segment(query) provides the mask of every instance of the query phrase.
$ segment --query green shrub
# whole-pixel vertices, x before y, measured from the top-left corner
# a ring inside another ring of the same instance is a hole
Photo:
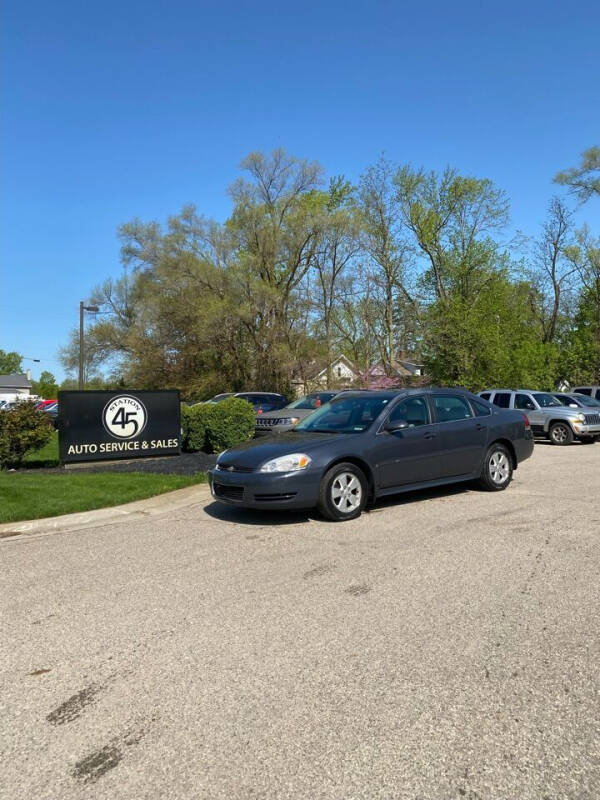
[[[45,446],[51,439],[54,429],[51,419],[44,413],[34,409],[33,403],[27,402],[21,402],[13,409],[6,411],[0,411],[0,468],[6,468],[17,467],[21,465],[27,452],[37,450]]]
[[[230,398],[219,403],[213,404],[200,404],[181,408],[182,432],[182,447],[185,452],[194,452],[200,450],[216,453],[252,438],[255,428],[256,414],[251,404],[239,398]]]
[[[207,423],[210,413],[211,405],[203,404],[181,407],[182,443],[183,450],[187,452],[194,452],[206,449],[207,443],[206,439]]]
[[[209,452],[218,453],[228,448],[246,441],[252,438],[254,434],[256,421],[256,413],[252,405],[245,400],[238,398],[230,398],[219,403],[209,405],[210,411],[208,415],[206,435]]]

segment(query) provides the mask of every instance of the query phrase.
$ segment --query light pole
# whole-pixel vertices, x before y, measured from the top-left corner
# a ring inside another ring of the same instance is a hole
[[[40,359],[36,358],[26,357],[22,357],[22,360],[29,360],[35,363],[40,363]],[[28,368],[26,371],[27,380],[31,380],[31,369]]]
[[[85,306],[83,301],[80,301],[80,324],[79,347],[79,376],[78,387],[80,391],[84,389],[84,311],[93,312],[98,312],[99,310],[98,306]]]

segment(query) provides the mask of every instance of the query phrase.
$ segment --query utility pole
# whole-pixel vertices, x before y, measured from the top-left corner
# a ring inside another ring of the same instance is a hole
[[[80,301],[80,321],[79,344],[79,374],[78,387],[80,391],[84,389],[84,311],[93,312],[98,312],[99,310],[98,306],[85,306],[83,301]]]

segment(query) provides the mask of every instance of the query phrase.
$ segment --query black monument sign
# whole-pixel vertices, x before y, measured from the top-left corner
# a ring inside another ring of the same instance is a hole
[[[136,458],[179,454],[181,443],[180,400],[178,391],[61,391],[58,398],[59,406],[58,420],[60,460],[64,463],[123,458]]]

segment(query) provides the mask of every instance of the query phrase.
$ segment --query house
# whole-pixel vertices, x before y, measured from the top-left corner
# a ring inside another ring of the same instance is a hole
[[[419,385],[423,382],[424,368],[422,364],[403,359],[395,359],[392,365],[392,374],[388,376],[382,364],[375,364],[365,371],[358,368],[349,358],[342,354],[332,361],[329,366],[331,378],[330,388],[339,389],[362,388],[389,388],[393,386],[402,386]],[[292,382],[297,397],[301,395],[327,387],[328,364],[325,360],[315,360],[304,369],[301,375],[297,373]]]
[[[32,385],[28,375],[22,374],[12,374],[10,375],[0,375],[0,402],[3,401],[11,403],[19,400],[26,399],[30,397]]]
[[[311,361],[301,372],[296,373],[292,380],[296,396],[301,396],[309,392],[313,392],[327,387],[328,364],[325,358]],[[352,361],[342,354],[336,357],[329,365],[331,377],[331,387],[336,389],[343,388],[350,388],[354,385],[361,385],[361,374]]]

